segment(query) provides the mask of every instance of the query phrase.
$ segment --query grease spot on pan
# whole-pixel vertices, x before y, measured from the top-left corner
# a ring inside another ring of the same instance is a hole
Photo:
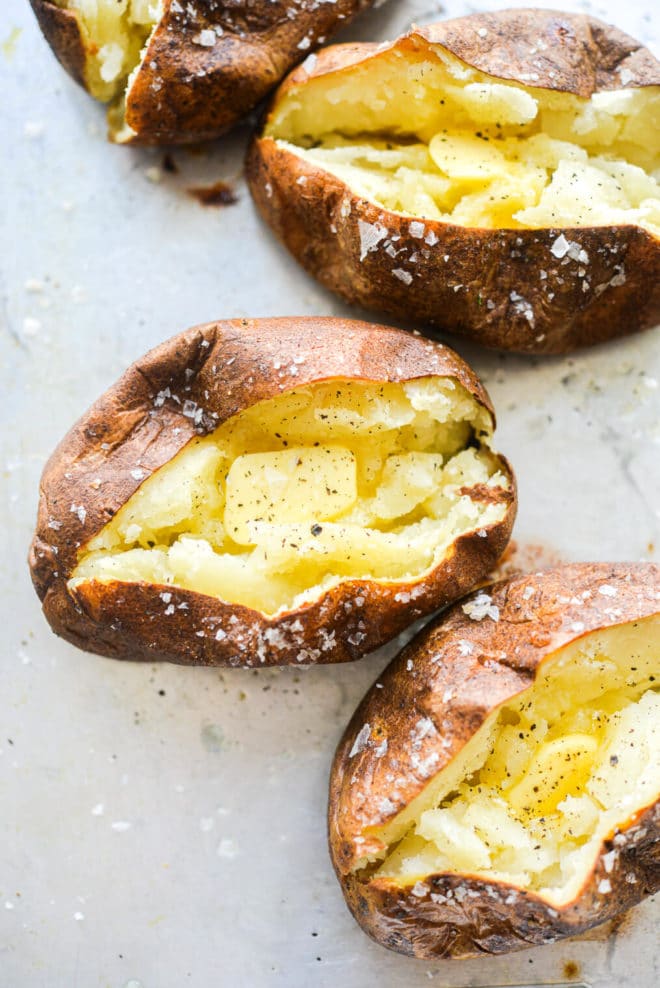
[[[216,724],[206,724],[201,728],[200,737],[203,745],[206,750],[212,753],[219,753],[227,747],[227,743],[222,728]]]
[[[229,206],[239,202],[238,197],[230,184],[223,181],[219,181],[209,186],[195,187],[188,189],[188,193],[193,197],[197,199],[200,204],[205,206],[220,207]]]

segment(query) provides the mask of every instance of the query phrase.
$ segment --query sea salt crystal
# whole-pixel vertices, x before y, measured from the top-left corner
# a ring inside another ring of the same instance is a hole
[[[358,734],[349,753],[349,758],[353,757],[367,748],[369,742],[371,731],[370,723],[366,723],[362,728]]]
[[[406,285],[410,285],[413,279],[410,273],[402,269],[394,269],[392,273],[399,280]]]
[[[489,616],[494,621],[499,621],[499,609],[496,605],[492,604],[492,598],[486,593],[482,592],[472,599],[462,605],[462,609],[465,614],[473,620],[480,621]]]
[[[216,32],[211,29],[203,29],[191,39],[194,44],[204,47],[212,47],[215,45],[217,38]]]
[[[388,233],[387,229],[380,223],[372,224],[362,220],[358,220],[358,228],[360,239],[360,261],[363,262],[367,255],[375,250],[383,239],[387,237]]]

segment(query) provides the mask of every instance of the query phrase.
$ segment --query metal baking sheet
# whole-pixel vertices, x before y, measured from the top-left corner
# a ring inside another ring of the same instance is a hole
[[[47,455],[79,414],[138,354],[184,327],[217,317],[292,314],[348,314],[348,309],[306,277],[257,219],[240,174],[248,127],[207,149],[173,152],[174,175],[162,153],[121,149],[105,143],[103,112],[67,79],[42,41],[26,0],[4,0],[0,16],[1,142],[0,370],[2,395],[1,470],[3,516],[0,782],[0,988],[258,988],[454,986],[584,983],[596,988],[658,985],[657,906],[650,900],[617,923],[573,940],[500,958],[432,963],[400,958],[367,940],[346,910],[326,852],[325,812],[328,769],[335,745],[360,697],[396,649],[396,644],[354,665],[336,668],[230,671],[119,663],[83,654],[49,634],[30,584],[25,559],[36,508],[39,475]],[[533,567],[552,559],[658,559],[660,542],[660,335],[658,330],[563,359],[533,359],[490,353],[454,340],[487,383],[499,414],[499,446],[515,463],[520,483],[519,552]],[[363,18],[347,37],[391,38],[409,24],[474,11],[470,3],[392,0]],[[649,3],[593,4],[562,1],[564,7],[609,18],[659,51]],[[187,190],[229,181],[239,201],[226,208],[202,207]]]

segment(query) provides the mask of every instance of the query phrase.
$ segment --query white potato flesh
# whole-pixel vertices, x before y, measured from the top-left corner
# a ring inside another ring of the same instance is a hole
[[[283,451],[245,454],[233,461],[226,480],[225,523],[228,535],[236,542],[244,545],[255,544],[257,536],[255,525],[261,522],[284,526],[306,521],[313,521],[317,515],[319,498],[324,502],[324,514],[327,519],[335,518],[353,506],[357,499],[356,461],[353,452],[342,447],[294,447]]]
[[[92,95],[104,103],[121,95],[126,87],[127,79],[140,62],[144,47],[163,13],[163,0],[55,0],[56,5],[78,13],[86,45],[93,53],[88,58],[88,84]]]
[[[630,223],[640,225],[660,237],[660,86],[598,93],[587,99],[497,79],[471,68],[436,46],[428,56],[389,51],[338,76],[325,75],[287,93],[276,106],[265,132],[281,145],[343,180],[357,195],[393,211],[414,217],[489,228],[532,228]]]
[[[429,783],[426,792],[378,833],[390,848],[377,872],[407,886],[434,874],[449,872],[500,880],[534,891],[556,906],[570,901],[578,892],[594,864],[603,840],[634,818],[637,811],[654,803],[660,795],[660,618],[656,616],[586,636],[547,659],[532,686],[496,710],[455,759]]]
[[[438,563],[459,534],[495,525],[505,516],[506,503],[472,500],[469,490],[477,484],[506,489],[511,485],[490,449],[492,418],[458,382],[445,378],[425,378],[404,384],[372,383],[336,379],[303,387],[248,408],[223,424],[211,435],[193,440],[175,457],[143,482],[110,522],[83,547],[71,584],[91,579],[137,581],[180,586],[273,614],[306,602],[344,579],[417,580]]]

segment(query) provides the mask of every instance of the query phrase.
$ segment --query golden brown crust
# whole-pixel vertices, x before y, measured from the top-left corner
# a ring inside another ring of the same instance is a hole
[[[372,4],[373,0],[336,0],[332,3],[320,3],[316,0],[240,0],[220,4],[215,0],[198,0],[193,4],[173,4],[171,0],[164,0],[164,11],[126,97],[125,120],[135,135],[119,137],[124,144],[171,144],[197,142],[218,137],[249,112],[280,81],[287,71],[318,45]],[[77,13],[56,7],[50,0],[30,0],[43,32],[64,68],[86,89],[86,46],[82,38]],[[200,41],[201,32],[216,32],[215,44]]]
[[[412,334],[350,320],[303,318],[225,321],[194,328],[162,344],[135,364],[94,404],[57,447],[43,471],[37,528],[30,552],[32,578],[50,624],[57,633],[82,648],[117,657],[212,665],[248,665],[347,661],[355,659],[393,637],[415,619],[457,598],[480,580],[507,546],[516,510],[515,487],[503,522],[488,527],[484,538],[473,532],[458,539],[447,559],[417,582],[382,584],[366,581],[343,582],[314,602],[271,620],[251,609],[170,586],[88,582],[71,591],[66,587],[83,545],[96,535],[146,478],[180,451],[193,436],[211,432],[229,417],[254,404],[310,382],[336,377],[381,381],[403,381],[430,375],[455,377],[493,414],[488,396],[470,368],[449,349]],[[501,468],[514,480],[508,463],[500,457]]]
[[[274,98],[275,103],[312,79],[337,72],[350,72],[353,67],[394,50],[427,54],[429,46],[441,46],[467,64],[493,77],[519,82],[526,65],[534,71],[534,88],[571,93],[586,98],[599,91],[660,85],[660,63],[646,47],[614,26],[587,15],[532,8],[483,12],[443,21],[421,27],[413,26],[408,33],[388,44],[358,43],[327,46],[319,51],[312,65],[299,66],[285,79]],[[530,65],[530,49],[533,49],[534,65]]]
[[[541,663],[558,649],[591,632],[660,613],[660,567],[652,564],[572,564],[499,583],[486,589],[499,616],[476,621],[466,615],[461,602],[423,630],[391,664],[357,710],[337,749],[330,780],[329,827],[331,858],[350,908],[367,933],[385,946],[420,957],[461,957],[481,953],[500,953],[578,933],[613,917],[660,887],[657,844],[660,833],[658,805],[643,809],[604,844],[594,869],[573,903],[554,909],[540,897],[503,883],[451,874],[432,875],[413,891],[400,888],[386,878],[372,879],[367,871],[351,871],[360,858],[384,851],[377,837],[362,837],[366,828],[380,827],[400,813],[459,752],[495,708],[531,685]],[[365,724],[369,725],[368,735],[350,757]],[[423,738],[414,732],[421,719],[426,726]],[[393,764],[396,768],[396,795],[392,791]]]
[[[80,28],[77,13],[55,6],[50,0],[29,0],[43,34],[61,65],[78,84],[87,89],[86,70],[86,47]]]
[[[467,336],[487,346],[523,352],[561,353],[646,329],[660,323],[660,242],[646,230],[635,226],[489,230],[425,220],[423,236],[412,235],[410,225],[415,218],[392,212],[355,195],[343,181],[264,136],[255,138],[246,161],[249,186],[264,220],[307,271],[348,301],[406,320]],[[603,89],[660,85],[660,65],[642,45],[613,28],[586,16],[535,10],[514,10],[473,16],[413,30],[388,48],[425,53],[430,44],[440,44],[471,65],[497,77],[515,79],[531,68],[538,77],[533,85],[588,96]],[[351,45],[322,49],[312,69],[300,67],[281,85],[273,104],[318,76],[352,71],[354,65],[382,57],[388,47]],[[378,244],[365,255],[360,231],[365,223],[383,230]],[[529,65],[529,50],[541,40],[547,46]]]

